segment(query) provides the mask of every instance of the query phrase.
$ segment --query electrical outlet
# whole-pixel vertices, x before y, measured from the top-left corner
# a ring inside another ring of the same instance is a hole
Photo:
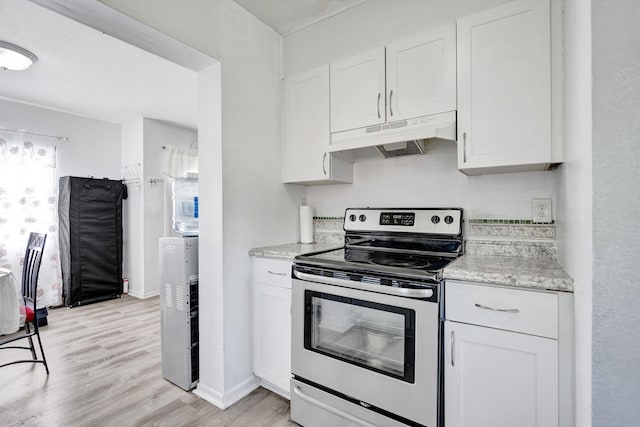
[[[552,223],[552,212],[551,199],[533,199],[532,204],[532,223]]]

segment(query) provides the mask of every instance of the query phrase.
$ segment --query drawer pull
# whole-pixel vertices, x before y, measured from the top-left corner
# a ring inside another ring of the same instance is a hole
[[[270,270],[268,270],[268,273],[274,275],[281,276],[285,276],[288,274],[286,273],[274,272]]]
[[[475,306],[482,309],[499,312],[512,313],[518,313],[521,311],[518,309],[500,309],[487,306],[481,304],[475,303]]]

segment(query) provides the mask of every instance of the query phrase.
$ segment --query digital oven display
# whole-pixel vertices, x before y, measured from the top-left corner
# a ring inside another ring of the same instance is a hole
[[[380,215],[380,225],[388,225],[409,226],[413,226],[415,222],[415,213],[411,212],[407,213],[396,213],[382,212]]]

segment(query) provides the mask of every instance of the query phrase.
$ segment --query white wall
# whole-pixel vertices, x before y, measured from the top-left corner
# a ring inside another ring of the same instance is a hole
[[[123,205],[123,276],[129,279],[129,294],[141,298],[145,296],[144,241],[144,196],[142,184],[127,183],[128,198]],[[144,126],[143,119],[139,118],[123,124],[122,129],[121,142],[122,166],[129,170],[126,177],[130,178],[136,175],[142,178],[143,170],[143,146]]]
[[[462,207],[467,218],[531,219],[533,197],[554,198],[555,171],[523,173],[497,174],[469,177],[457,171],[456,143],[447,141],[438,141],[427,146],[427,154],[385,159],[375,155],[359,159],[354,164],[354,175],[353,184],[314,186],[308,187],[307,202],[315,208],[314,215],[319,216],[342,216],[346,207],[385,206],[439,206]]]
[[[305,189],[281,185],[281,103],[280,36],[231,0],[193,0],[188,6],[171,0],[145,1],[109,0],[105,3],[221,61],[221,147],[215,137],[203,137],[200,123],[200,195],[201,199],[200,234],[200,291],[206,299],[200,302],[209,309],[200,312],[201,336],[201,374],[198,388],[207,399],[221,406],[227,405],[255,386],[255,379],[252,374],[250,258],[246,252],[253,247],[297,240],[297,205]],[[225,334],[219,333],[220,320]],[[215,121],[215,116],[202,120]],[[218,93],[213,86],[212,96]],[[208,112],[216,115],[215,108]]]
[[[200,312],[200,334],[199,338],[200,380],[195,393],[221,407],[225,406],[225,389],[224,384],[226,363],[225,362],[224,330],[225,322],[224,295],[223,208],[222,204],[223,176],[221,114],[221,68],[219,63],[199,73],[198,81],[199,99],[198,113],[199,159],[202,166],[199,172],[199,261],[199,294],[200,304],[209,308]],[[203,319],[207,322],[204,328]]]
[[[149,178],[164,179],[163,170],[165,152],[161,147],[168,145],[179,147],[190,147],[198,138],[195,130],[181,127],[164,122],[146,118],[138,118],[122,125],[122,165],[139,176],[139,182],[128,182],[129,198],[125,204],[124,215],[124,252],[123,275],[129,279],[129,294],[139,298],[147,298],[158,294],[159,286],[159,262],[158,239],[165,235],[165,215],[171,215],[169,208],[164,206],[164,183],[151,184]]]
[[[576,410],[575,425],[580,426],[590,426],[591,419],[591,338],[593,238],[592,197],[591,73],[591,17],[590,2],[582,0],[566,0],[564,18],[564,68],[565,72],[564,87],[565,108],[564,125],[565,162],[558,168],[557,199],[557,238],[558,258],[575,282],[574,302],[575,312],[575,342]]]
[[[452,206],[465,208],[467,218],[531,219],[531,199],[537,197],[554,198],[555,172],[504,174],[468,177],[457,171],[456,144],[451,142],[439,142],[429,146],[426,156],[409,156],[401,158],[384,159],[374,154],[355,161],[353,184],[308,187],[308,203],[315,208],[315,214],[322,216],[342,216],[346,207],[366,206]],[[309,68],[334,61],[416,33],[448,24],[463,16],[493,7],[506,2],[506,0],[485,0],[479,1],[457,0],[405,0],[401,2],[391,2],[384,0],[371,0],[342,14],[284,37],[285,73],[291,75]]]
[[[190,148],[192,144],[197,142],[197,134],[195,130],[177,126],[161,121],[145,118],[143,122],[143,177],[144,209],[142,213],[144,230],[144,296],[157,295],[159,290],[159,260],[158,239],[165,236],[165,215],[172,216],[171,201],[165,207],[165,187],[164,183],[151,184],[149,180],[153,178],[165,180],[163,167],[166,154],[162,147],[167,146]]]
[[[24,130],[57,136],[64,136],[69,138],[67,142],[57,141],[57,166],[56,171],[57,177],[64,176],[72,176],[120,179],[120,125],[26,104],[0,99],[0,127]]]
[[[640,8],[635,0],[598,0],[591,2],[591,16],[593,88],[592,96],[593,120],[593,309],[592,419],[595,426],[626,426],[637,425],[640,418],[640,368],[640,288],[638,284],[640,276],[640,228],[635,225],[640,211],[640,196],[638,188],[640,181],[640,119],[640,25]]]

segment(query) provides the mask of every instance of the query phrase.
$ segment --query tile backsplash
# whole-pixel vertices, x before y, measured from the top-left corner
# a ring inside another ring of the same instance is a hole
[[[516,240],[520,241],[524,240],[533,241],[555,241],[555,223],[540,224],[527,220],[491,219],[468,219],[464,222],[466,223],[465,238],[468,240]]]
[[[344,217],[313,217],[313,225],[314,229],[313,234],[315,243],[331,243],[342,244],[344,241],[344,237],[345,233],[343,229]]]
[[[529,220],[479,219],[466,219],[464,234],[466,242],[465,253],[477,255],[492,255],[530,257],[547,257],[552,258],[556,256],[555,235],[555,223],[543,224],[533,223]],[[344,241],[344,232],[343,227],[344,217],[314,217],[314,243],[334,243],[340,246]]]

